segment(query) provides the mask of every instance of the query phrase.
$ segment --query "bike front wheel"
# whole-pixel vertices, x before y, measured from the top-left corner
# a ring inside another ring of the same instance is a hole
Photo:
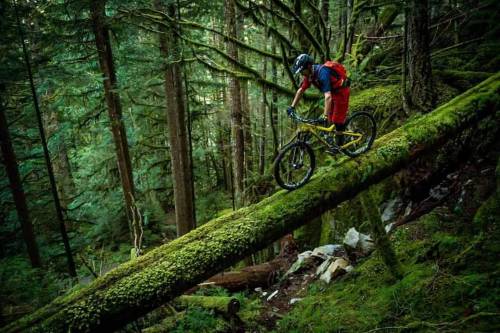
[[[315,168],[315,156],[313,150],[307,143],[299,141],[288,145],[280,151],[275,161],[274,168],[274,176],[278,184],[283,188],[289,190],[294,190],[304,185],[311,177]]]
[[[355,157],[369,150],[374,142],[376,135],[376,123],[372,115],[366,112],[358,112],[349,117],[346,123],[346,128],[344,136],[344,142],[342,146],[342,152],[351,157]],[[350,135],[347,133],[354,133]]]

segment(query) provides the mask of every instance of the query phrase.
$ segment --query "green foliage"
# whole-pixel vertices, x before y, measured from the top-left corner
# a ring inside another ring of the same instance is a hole
[[[2,287],[0,291],[0,304],[3,307],[28,304],[32,311],[44,305],[59,295],[63,290],[67,290],[71,285],[70,281],[56,271],[52,265],[42,269],[36,269],[31,267],[29,261],[25,258],[17,256],[11,256],[0,260],[0,281],[2,281]]]
[[[189,307],[183,315],[181,320],[176,321],[175,326],[169,331],[177,333],[198,332],[203,333],[220,332],[225,332],[228,330],[229,326],[223,319],[216,316],[215,315],[213,310],[207,310],[202,308],[196,307]]]

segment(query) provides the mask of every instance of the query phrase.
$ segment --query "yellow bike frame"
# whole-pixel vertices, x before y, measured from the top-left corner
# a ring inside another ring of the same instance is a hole
[[[349,142],[339,147],[342,149],[344,149],[361,141],[364,136],[360,133],[349,131],[336,131],[335,124],[330,125],[332,126],[326,127],[305,123],[299,123],[297,129],[295,133],[288,143],[290,143],[298,137],[300,133],[304,133],[308,132],[315,136],[323,145],[330,146],[319,134],[321,132],[326,132],[333,133],[334,136],[339,135],[348,135],[352,137],[356,137],[356,139]]]

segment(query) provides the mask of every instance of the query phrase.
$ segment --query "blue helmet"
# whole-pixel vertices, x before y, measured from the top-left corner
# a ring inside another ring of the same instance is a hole
[[[300,72],[304,69],[308,67],[309,64],[313,64],[314,60],[310,55],[306,54],[300,54],[295,60],[293,65],[292,70],[294,74],[298,74]]]

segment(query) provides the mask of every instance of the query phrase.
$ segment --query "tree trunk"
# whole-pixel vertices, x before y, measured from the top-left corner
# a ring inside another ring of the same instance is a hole
[[[241,105],[243,126],[244,138],[244,160],[245,171],[244,176],[245,182],[249,177],[249,176],[254,170],[252,129],[251,111],[250,107],[248,86],[249,84],[248,80],[243,80],[240,82],[241,92]],[[244,13],[237,11],[237,24],[236,31],[239,39],[244,41]],[[246,56],[244,51],[239,52],[239,62],[246,66]]]
[[[229,85],[231,104],[231,117],[233,157],[233,174],[234,196],[235,206],[238,208],[244,206],[244,135],[242,110],[241,91],[240,83],[237,77],[231,76],[229,79]],[[225,0],[225,15],[227,32],[230,37],[237,38],[236,25],[235,0]],[[230,57],[238,60],[238,53],[237,46],[232,41],[227,41],[227,51]]]
[[[272,159],[274,160],[278,154],[279,146],[279,139],[277,125],[278,127],[278,108],[277,110],[278,97],[276,91],[272,89],[271,94],[271,103],[269,109],[270,125],[272,133],[273,145],[273,154]],[[272,82],[277,84],[278,77],[276,60],[272,60],[271,64],[271,68]],[[273,36],[271,47],[272,49],[271,51],[274,55],[276,52],[276,40]]]
[[[134,247],[137,247],[134,241],[137,235],[141,235],[140,214],[136,205],[134,183],[125,126],[123,121],[120,97],[118,91],[118,85],[114,65],[109,33],[106,21],[105,8],[106,1],[93,0],[91,4],[91,17],[100,68],[103,76],[104,93],[111,125],[111,129],[117,156],[117,160],[125,203],[125,208],[130,234]]]
[[[75,185],[73,181],[71,170],[70,163],[64,138],[62,137],[57,140],[55,151],[55,158],[53,158],[53,164],[54,172],[58,180],[58,185],[57,187],[63,210],[66,210],[70,202],[72,197],[75,193]],[[47,112],[44,121],[44,126],[46,130],[48,141],[57,133],[61,134],[60,129],[58,115],[56,111],[52,110]]]
[[[263,86],[262,91],[261,116],[261,131],[260,129],[261,135],[259,145],[259,174],[263,176],[265,171],[266,153],[266,138],[267,123],[266,121],[267,117],[266,113],[267,101],[267,91]],[[265,61],[264,68],[268,67],[267,66]]]
[[[185,119],[186,112],[185,111],[184,95],[182,80],[181,65],[179,64],[180,56],[178,52],[180,45],[177,35],[179,26],[171,25],[167,31],[162,25],[158,28],[163,32],[160,36],[160,49],[163,59],[172,63],[166,65],[164,77],[165,79],[164,84],[167,109],[167,117],[169,136],[171,160],[174,190],[175,211],[177,230],[177,235],[181,236],[195,228],[192,185],[192,176],[190,164],[188,139],[187,130]],[[177,13],[176,7],[174,3],[169,3],[166,8],[167,14],[171,17],[176,17]],[[155,7],[161,11],[166,11],[160,0],[155,0]]]
[[[217,274],[200,284],[190,290],[191,293],[201,288],[211,286],[211,287],[216,286],[224,288],[232,292],[241,291],[247,289],[252,290],[257,287],[262,287],[266,288],[273,284],[276,278],[282,274],[287,264],[287,260],[282,258],[277,258],[277,259],[264,263],[246,267],[238,271],[230,271]]]
[[[54,206],[59,226],[59,229],[63,243],[67,260],[69,276],[76,277],[76,272],[74,260],[66,230],[62,208],[60,202],[53,170],[44,130],[41,111],[39,107],[37,91],[35,87],[33,74],[23,31],[21,27],[19,15],[16,6],[16,19],[23,52],[24,59],[27,71],[37,122],[46,166],[52,195],[54,200]]]
[[[320,9],[321,11],[321,15],[325,23],[325,25],[328,31],[329,23],[329,0],[321,0],[321,5]]]
[[[433,86],[430,56],[429,35],[428,0],[408,0],[408,32],[407,36],[408,40],[407,46],[408,48],[408,62],[409,104],[412,109],[424,112],[429,112],[434,104],[433,95]]]
[[[348,5],[350,14],[347,27],[347,31],[346,42],[343,53],[342,61],[344,61],[347,54],[351,55],[352,51],[352,47],[354,42],[354,37],[356,25],[359,18],[364,7],[369,1],[363,0],[348,0]]]
[[[488,116],[488,122],[499,122],[495,114],[500,106],[500,73],[496,75],[430,113],[414,119],[403,126],[377,140],[371,150],[358,158],[348,160],[331,171],[320,173],[302,188],[291,192],[281,191],[261,202],[208,222],[180,238],[153,250],[133,262],[122,265],[78,291],[58,299],[35,313],[5,327],[4,333],[15,332],[30,328],[32,332],[61,331],[82,332],[109,332],[167,302],[192,287],[278,239],[313,218],[360,193],[371,185],[379,182],[460,133],[464,129]]]
[[[408,68],[407,64],[408,56],[408,8],[406,2],[404,2],[403,5],[404,6],[403,11],[403,21],[404,19],[403,28],[403,38],[402,45],[403,51],[401,57],[401,91],[402,107],[404,112],[408,115],[410,114],[410,110],[409,106],[407,86],[407,74]]]
[[[9,183],[12,193],[18,217],[21,227],[23,238],[26,245],[32,267],[41,267],[41,261],[31,219],[30,217],[25,195],[21,180],[19,173],[17,161],[10,137],[6,115],[2,98],[3,91],[3,87],[0,86],[0,145]]]
[[[389,271],[396,279],[401,279],[403,275],[402,267],[395,253],[385,229],[378,210],[373,200],[369,191],[364,191],[360,197],[362,206],[369,223],[371,232],[374,237],[375,247]]]

